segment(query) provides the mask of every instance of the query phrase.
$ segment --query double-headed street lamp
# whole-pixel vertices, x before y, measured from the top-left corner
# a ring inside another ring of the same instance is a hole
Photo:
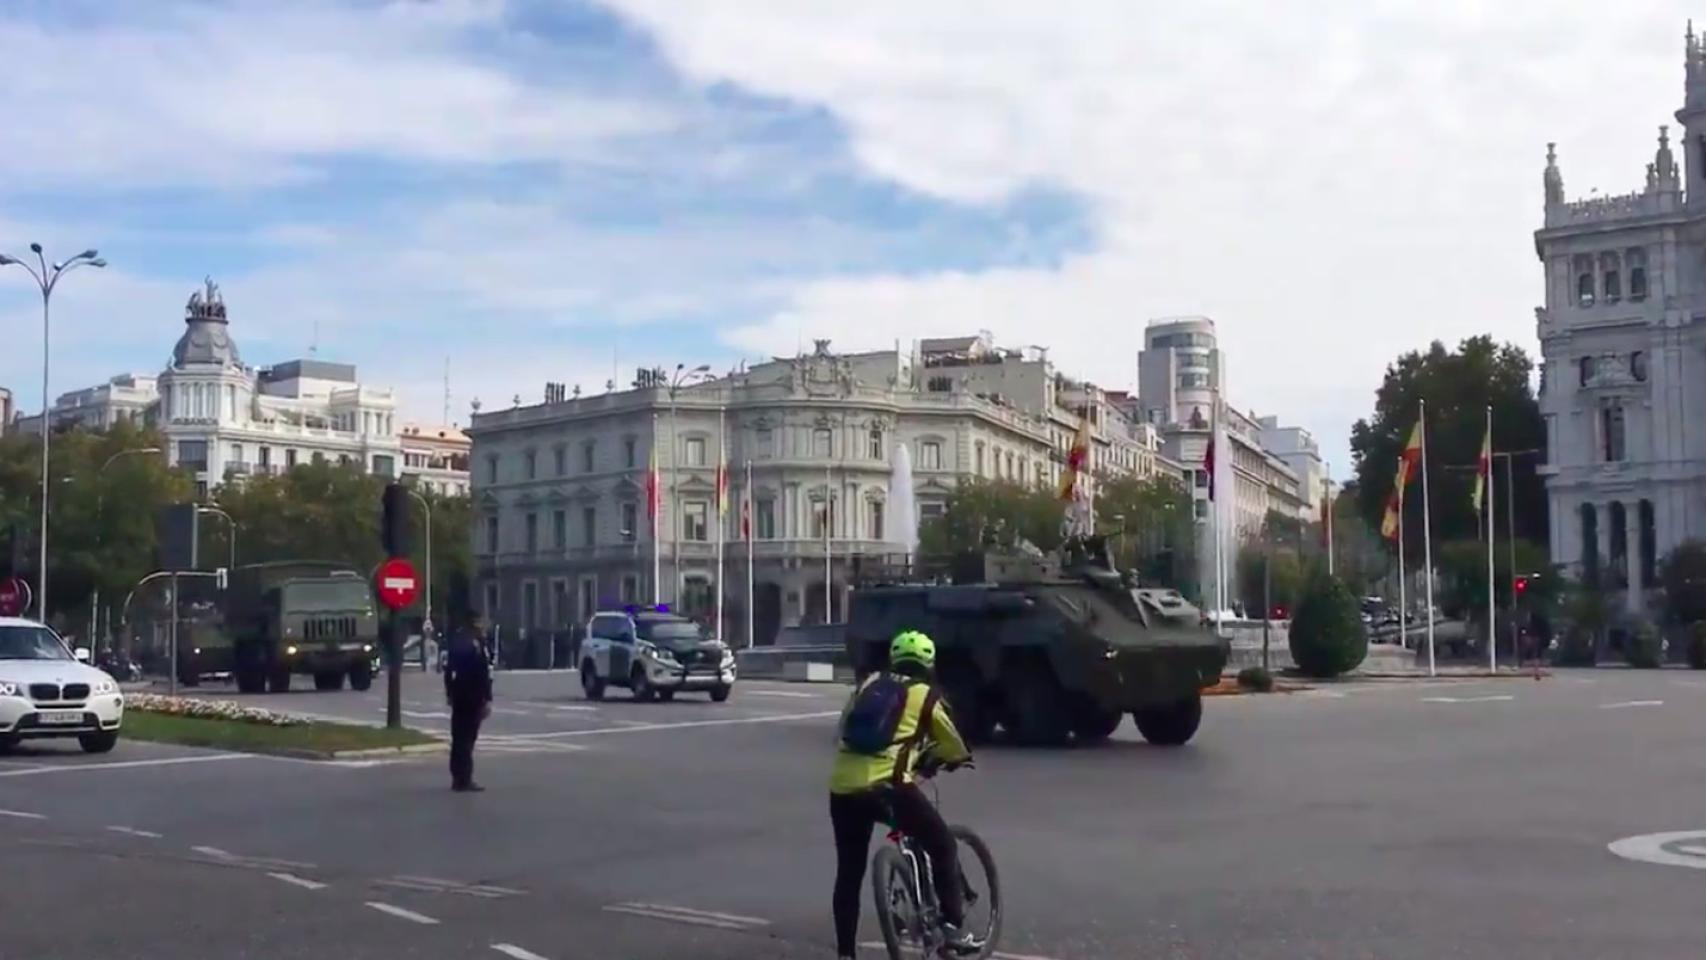
[[[196,509],[197,513],[215,515],[223,518],[228,526],[228,570],[235,570],[235,556],[237,536],[239,527],[233,518],[224,510],[216,506],[198,505]]]
[[[681,572],[679,499],[678,494],[680,446],[677,431],[677,397],[682,388],[707,377],[710,371],[709,364],[701,364],[689,370],[684,363],[678,363],[668,385],[671,448],[670,453],[670,520],[672,528],[672,549],[674,572],[672,589],[670,593],[672,604],[680,605]]]
[[[99,258],[96,250],[89,249],[67,260],[48,264],[39,243],[31,243],[30,248],[38,263],[33,267],[25,260],[0,253],[0,267],[16,265],[28,272],[37,285],[42,296],[43,352],[41,431],[41,477],[40,540],[37,601],[41,622],[47,622],[48,598],[48,564],[49,451],[51,427],[51,411],[49,403],[49,327],[51,295],[64,275],[81,266],[106,267],[106,262]]]

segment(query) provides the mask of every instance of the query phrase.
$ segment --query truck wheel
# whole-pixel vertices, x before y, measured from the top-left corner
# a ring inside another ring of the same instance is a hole
[[[1147,741],[1158,746],[1178,746],[1188,742],[1194,735],[1200,723],[1202,711],[1202,701],[1199,694],[1194,694],[1179,703],[1133,711],[1133,718],[1140,731]]]
[[[363,663],[350,669],[348,676],[350,688],[355,691],[365,691],[371,688],[374,676],[371,664]]]
[[[1078,743],[1083,744],[1099,743],[1108,739],[1118,728],[1124,718],[1123,713],[1116,709],[1105,708],[1087,696],[1081,698],[1075,706],[1073,718],[1073,731]]]
[[[119,737],[118,732],[112,731],[110,732],[88,733],[79,735],[78,739],[80,747],[84,752],[94,754],[107,753],[114,749]]]
[[[268,692],[275,694],[280,694],[289,692],[291,681],[291,675],[288,668],[274,668],[268,673],[267,680]]]
[[[1063,693],[1051,674],[1017,673],[1008,695],[1012,722],[1008,731],[1020,744],[1038,746],[1059,746],[1068,742],[1071,732],[1070,718]]]
[[[594,701],[603,700],[605,693],[605,682],[598,677],[595,666],[591,660],[584,661],[579,670],[581,682],[586,699]]]
[[[339,672],[321,672],[314,675],[314,681],[315,689],[319,691],[336,691],[342,688],[345,676]]]
[[[648,702],[653,699],[655,692],[642,668],[636,667],[631,673],[629,686],[632,693],[633,700],[637,702]]]

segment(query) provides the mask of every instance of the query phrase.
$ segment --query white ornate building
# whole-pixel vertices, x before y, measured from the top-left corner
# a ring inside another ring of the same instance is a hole
[[[1658,145],[1641,190],[1626,195],[1568,201],[1554,145],[1549,144],[1543,180],[1545,224],[1535,233],[1535,248],[1544,270],[1545,306],[1535,311],[1543,359],[1539,402],[1546,423],[1548,460],[1541,470],[1548,483],[1552,559],[1575,574],[1623,592],[1628,610],[1641,610],[1663,556],[1684,539],[1706,535],[1706,379],[1706,49],[1690,30],[1685,42],[1685,102],[1675,115],[1682,128],[1683,163],[1672,151],[1668,127],[1659,127]]]
[[[744,640],[747,562],[739,524],[746,461],[753,464],[755,639],[767,644],[780,626],[823,621],[827,561],[831,616],[840,617],[854,559],[896,554],[906,548],[883,538],[893,456],[905,444],[913,469],[917,517],[937,515],[957,481],[968,476],[1056,484],[1078,419],[1056,416],[1057,389],[1072,393],[1042,366],[1011,365],[1006,372],[1036,388],[1037,412],[971,376],[951,345],[838,356],[822,340],[812,355],[777,360],[676,391],[658,385],[582,398],[556,389],[543,404],[476,413],[472,425],[478,592],[487,615],[506,632],[567,629],[601,606],[652,600],[654,548],[661,574],[656,596],[694,615],[709,615],[721,580],[727,634]],[[726,554],[721,576],[715,562],[716,472],[722,442],[731,471]],[[662,487],[658,538],[651,535],[646,495],[647,471],[655,450]],[[1119,469],[1128,441],[1108,434],[1112,420],[1098,430],[1101,470]],[[1168,469],[1157,451],[1130,455],[1131,469]],[[1004,361],[995,357],[981,372],[994,376]]]
[[[384,477],[418,474],[441,492],[466,492],[466,439],[453,429],[419,428],[407,438],[396,423],[396,399],[392,391],[361,385],[354,366],[304,358],[258,369],[244,364],[230,330],[226,307],[219,290],[211,281],[186,304],[185,326],[165,370],[156,377],[125,374],[99,386],[63,394],[49,413],[55,430],[75,426],[100,430],[122,419],[141,419],[157,427],[166,441],[168,462],[193,470],[202,493],[247,475],[278,473],[300,463],[327,461],[348,463]],[[419,469],[410,470],[404,447],[412,447]],[[39,430],[39,415],[19,424],[21,429]]]

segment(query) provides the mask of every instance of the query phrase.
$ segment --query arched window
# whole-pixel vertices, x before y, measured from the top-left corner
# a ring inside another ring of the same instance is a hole
[[[1630,369],[1631,375],[1637,382],[1646,382],[1648,373],[1647,368],[1647,360],[1643,351],[1633,351],[1630,356]]]
[[[1596,371],[1596,362],[1594,357],[1586,356],[1579,359],[1579,385],[1583,387],[1588,386]]]
[[[1595,301],[1595,282],[1592,258],[1586,255],[1578,255],[1574,260],[1574,272],[1576,276],[1576,294],[1579,305],[1585,307],[1593,305]]]

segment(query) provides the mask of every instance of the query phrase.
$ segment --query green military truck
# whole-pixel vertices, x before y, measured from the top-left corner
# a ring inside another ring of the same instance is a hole
[[[381,640],[376,602],[367,578],[347,565],[312,561],[287,561],[240,566],[231,571],[221,604],[224,633],[229,642],[230,669],[241,693],[287,692],[293,675],[312,675],[317,690],[339,690],[347,678],[352,689],[369,690],[376,672]]]
[[[858,678],[886,666],[888,642],[901,629],[923,630],[936,642],[938,676],[962,732],[975,742],[988,740],[998,725],[1016,742],[1037,745],[1098,742],[1110,736],[1128,713],[1146,740],[1158,745],[1181,746],[1195,735],[1202,713],[1201,690],[1217,683],[1229,655],[1228,644],[1191,617],[1183,616],[1139,590],[1135,578],[1114,568],[1102,537],[1069,540],[1057,556],[998,551],[961,557],[944,569],[872,570],[852,592],[844,643]]]

